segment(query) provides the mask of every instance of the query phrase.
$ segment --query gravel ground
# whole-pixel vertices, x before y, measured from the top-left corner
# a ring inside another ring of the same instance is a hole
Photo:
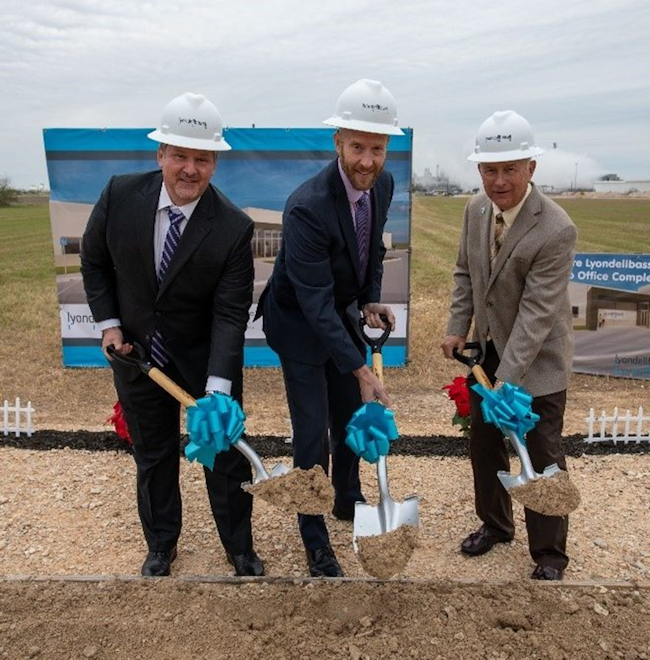
[[[569,470],[582,495],[581,507],[571,516],[568,550],[571,560],[562,583],[540,584],[529,579],[533,566],[529,556],[522,507],[516,503],[517,537],[479,558],[466,558],[457,551],[461,539],[480,524],[474,513],[472,481],[466,441],[453,435],[447,401],[429,392],[399,427],[415,433],[426,428],[430,435],[403,435],[388,460],[391,494],[398,501],[414,493],[420,498],[420,542],[401,575],[387,581],[368,578],[352,547],[352,525],[327,516],[333,545],[348,578],[341,580],[306,579],[306,563],[294,516],[257,499],[254,508],[255,547],[265,561],[268,578],[259,580],[235,578],[221,548],[209,510],[200,466],[182,461],[181,481],[184,501],[184,526],[172,578],[146,580],[138,577],[145,549],[135,504],[135,468],[126,444],[106,427],[71,432],[63,421],[30,437],[0,439],[0,658],[188,659],[294,658],[317,657],[351,660],[387,658],[531,660],[594,659],[649,660],[650,654],[650,459],[646,446],[585,445],[578,421],[567,426],[575,434],[566,437]],[[276,436],[254,435],[248,438],[270,468],[279,460],[289,464],[286,419],[256,412],[248,429],[270,429]],[[370,503],[377,501],[374,468],[364,464],[361,477]],[[441,410],[427,418],[422,403],[427,396]],[[447,435],[430,433],[433,426]],[[515,458],[510,471],[519,471]]]

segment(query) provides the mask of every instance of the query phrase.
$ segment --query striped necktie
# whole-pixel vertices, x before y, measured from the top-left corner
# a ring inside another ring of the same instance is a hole
[[[502,214],[498,213],[495,217],[494,238],[491,251],[491,263],[495,263],[494,262],[504,241],[505,222]]]
[[[356,224],[356,233],[361,276],[360,281],[361,287],[365,283],[369,254],[370,230],[371,221],[370,216],[370,202],[368,193],[364,192],[357,203],[356,214],[355,218]]]
[[[174,206],[171,206],[166,209],[170,220],[170,225],[168,230],[166,236],[161,259],[158,269],[157,278],[160,285],[167,271],[173,255],[179,243],[181,235],[180,226],[185,217],[181,210]],[[153,359],[159,366],[164,367],[169,361],[169,355],[166,349],[164,340],[159,330],[155,328],[151,341],[151,354]]]

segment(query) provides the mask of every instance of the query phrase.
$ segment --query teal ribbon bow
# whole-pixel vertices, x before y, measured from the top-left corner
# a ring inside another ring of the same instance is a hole
[[[189,442],[185,449],[185,457],[191,461],[195,460],[212,470],[214,466],[216,454],[229,450],[232,445],[237,442],[245,431],[244,422],[246,417],[238,402],[228,395],[220,393],[214,393],[196,401],[196,405],[187,408],[186,426],[189,437]]]
[[[532,396],[521,387],[505,382],[499,390],[491,390],[479,384],[475,384],[470,388],[482,397],[481,408],[485,422],[494,424],[506,434],[514,432],[525,446],[525,435],[534,428],[540,417],[531,410]]]
[[[370,463],[376,463],[380,456],[389,454],[390,448],[390,443],[398,439],[399,435],[394,419],[393,411],[376,402],[370,402],[360,407],[353,415],[346,427],[347,435],[345,443],[354,453]]]

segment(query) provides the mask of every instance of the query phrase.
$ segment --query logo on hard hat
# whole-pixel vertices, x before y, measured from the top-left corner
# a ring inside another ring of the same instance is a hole
[[[187,118],[179,117],[179,124],[190,124],[202,127],[207,130],[208,129],[207,122],[198,120],[194,118]]]
[[[504,141],[508,141],[512,142],[512,134],[508,135],[499,135],[501,134],[494,136],[486,136],[485,139],[486,142],[493,141],[500,142]]]
[[[365,109],[369,109],[373,112],[379,111],[380,112],[388,112],[388,106],[383,106],[379,104],[372,104],[362,103],[362,107]]]

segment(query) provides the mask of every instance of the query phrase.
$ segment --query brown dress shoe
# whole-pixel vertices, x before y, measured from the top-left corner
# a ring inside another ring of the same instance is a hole
[[[537,565],[532,573],[531,578],[537,580],[549,580],[558,581],[563,579],[563,570],[548,566]]]
[[[483,524],[478,530],[470,534],[461,544],[461,552],[471,556],[478,556],[487,553],[492,547],[498,543],[506,543],[512,540],[512,538],[498,537]]]

